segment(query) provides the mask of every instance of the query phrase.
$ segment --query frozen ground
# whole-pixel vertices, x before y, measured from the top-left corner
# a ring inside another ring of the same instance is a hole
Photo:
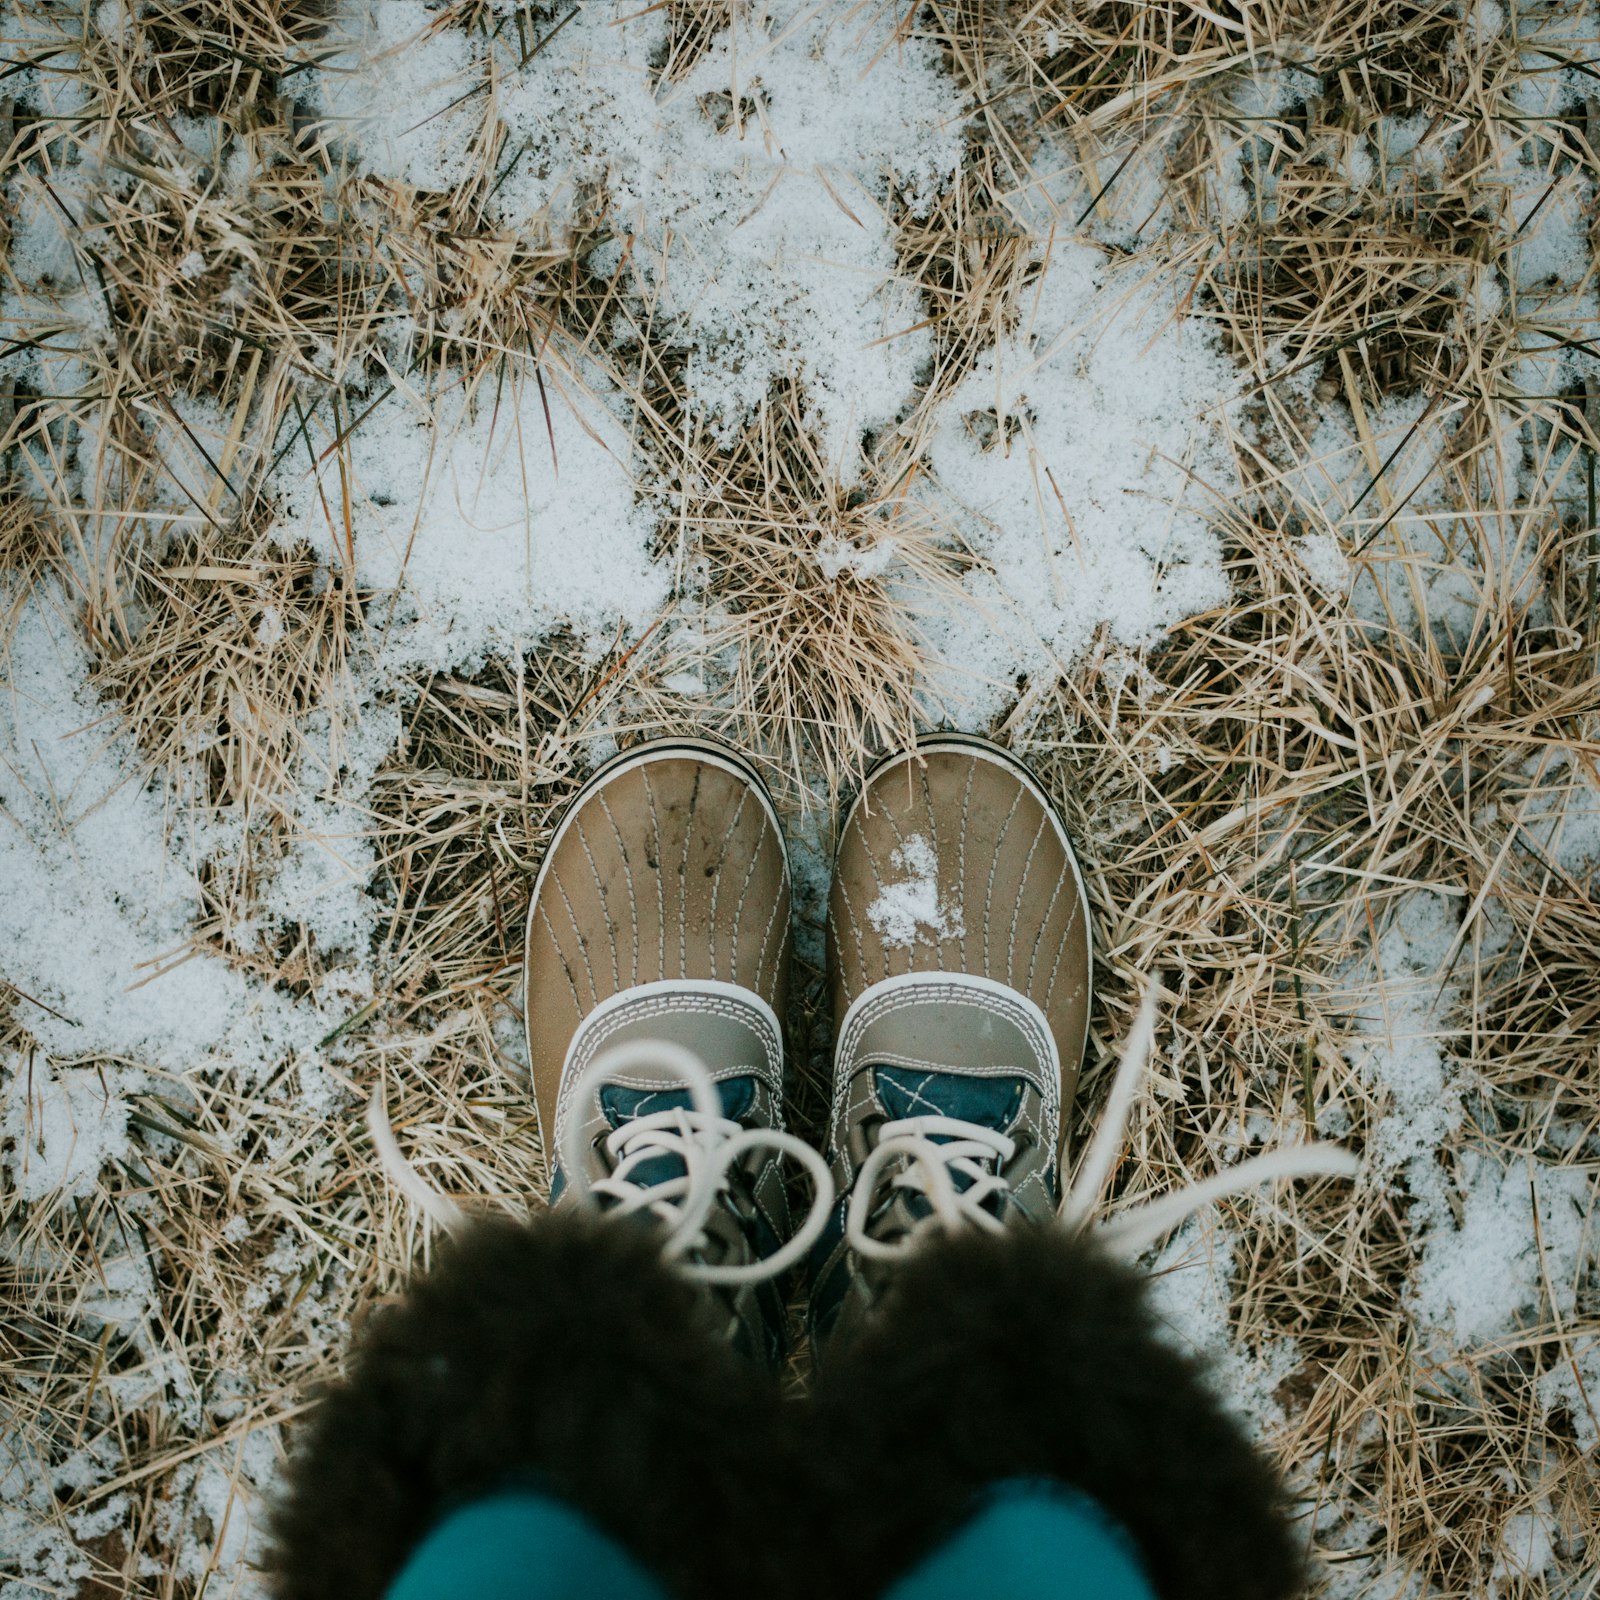
[[[0,962],[13,1026],[0,1040],[0,1150],[10,1271],[37,1285],[71,1349],[117,1353],[65,1428],[36,1357],[18,1355],[0,1426],[0,1597],[75,1593],[92,1571],[132,1592],[254,1593],[261,1515],[303,1374],[326,1368],[373,1273],[330,1170],[371,1156],[348,1136],[373,1069],[425,1081],[433,1051],[479,1039],[491,1117],[518,1117],[514,973],[490,1002],[446,988],[421,1013],[396,1001],[401,925],[386,774],[411,753],[431,682],[484,686],[486,665],[562,651],[597,681],[642,640],[663,651],[658,696],[714,705],[735,691],[728,654],[710,649],[727,605],[674,518],[688,487],[650,450],[629,376],[634,340],[472,382],[416,372],[417,320],[392,306],[374,333],[373,376],[340,413],[316,412],[260,474],[276,541],[362,593],[364,622],[293,718],[289,779],[270,810],[207,800],[205,729],[188,727],[160,769],[99,672],[104,641],[84,620],[104,540],[109,435],[88,417],[63,456],[33,446],[24,495],[82,511],[61,561],[36,582],[0,569]],[[1024,236],[1014,313],[950,384],[926,389],[942,335],[896,241],[955,184],[980,112],[937,46],[869,8],[773,2],[719,33],[682,77],[661,78],[669,9],[583,5],[520,64],[445,9],[393,0],[341,6],[294,88],[342,168],[373,185],[448,192],[479,181],[486,100],[503,133],[492,209],[508,236],[580,229],[603,191],[611,224],[584,264],[681,364],[684,424],[709,452],[734,449],[777,383],[795,383],[820,471],[842,496],[872,479],[880,441],[901,430],[918,464],[907,498],[964,555],[958,590],[928,590],[885,532],[864,543],[813,530],[820,583],[881,582],[917,619],[925,715],[1046,752],[1074,740],[1038,708],[1045,687],[1088,673],[1140,697],[1146,660],[1181,622],[1231,607],[1229,517],[1269,471],[1300,519],[1280,549],[1284,582],[1365,619],[1466,641],[1484,611],[1536,605],[1543,550],[1503,508],[1546,500],[1582,516],[1583,452],[1532,441],[1499,461],[1488,496],[1462,501],[1448,407],[1413,391],[1360,404],[1307,366],[1261,406],[1256,371],[1193,304],[1157,159],[1142,157],[1103,205],[1064,134],[1008,221]],[[1537,1376],[1530,1427],[1550,1429],[1592,1486],[1600,1395],[1598,1130],[1548,1085],[1540,1139],[1518,1143],[1470,1064],[1475,977],[1516,938],[1489,876],[1468,890],[1397,879],[1344,963],[1308,979],[1330,1016],[1318,1133],[1357,1141],[1366,1162],[1356,1206],[1400,1216],[1410,1252],[1398,1286],[1418,1367],[1469,1411],[1478,1358],[1546,1329],[1561,1351]],[[1534,145],[1507,141],[1480,182],[1504,194],[1517,247],[1463,289],[1484,319],[1531,298],[1573,338],[1536,347],[1501,372],[1508,397],[1555,393],[1600,373],[1590,177],[1541,169]],[[1300,1427],[1309,1335],[1260,1319],[1249,1211],[1200,1216],[1157,1253],[1158,1300],[1177,1337],[1213,1356],[1219,1386],[1269,1443]],[[11,174],[7,335],[38,340],[7,359],[32,393],[84,391],[107,315],[61,213],[125,179],[87,154],[47,181],[37,166]],[[218,464],[249,456],[248,408],[178,391],[145,409],[154,474],[139,488],[138,515],[180,540],[216,510]],[[1571,755],[1530,768],[1511,850],[1533,849],[1568,902],[1593,909],[1600,803],[1593,739],[1573,723]],[[1495,1500],[1485,1590],[1582,1595],[1600,1572],[1567,1504],[1523,1475]],[[1390,1560],[1372,1504],[1320,1495],[1313,1522],[1337,1595],[1413,1593],[1416,1567]],[[1462,130],[1394,110],[1336,156],[1360,181],[1399,188],[1451,160]],[[274,154],[195,108],[176,116],[177,150],[241,214],[260,204]],[[549,736],[505,724],[525,814],[531,769],[574,772],[643,717],[601,694]],[[872,916],[897,941],[960,926],[912,842]],[[208,1211],[204,1248],[182,1259],[227,1313],[187,1322],[154,1247],[190,1186]],[[263,582],[226,647],[262,675],[302,642]],[[1315,60],[1237,72],[1225,94],[1265,118],[1323,89]],[[69,117],[90,98],[70,50],[15,74],[9,90],[38,116]],[[1600,38],[1590,11],[1547,24],[1484,2],[1455,25],[1470,42],[1543,26],[1543,50]],[[1573,64],[1507,91],[1528,117],[1589,105],[1593,71]],[[1298,1134],[1260,1109],[1212,1125],[1203,1152],[1217,1162]],[[1221,225],[1260,191],[1241,144],[1206,182]],[[212,232],[175,254],[178,277],[246,271],[245,254]],[[421,1225],[393,1212],[381,1277],[404,1270]],[[96,1267],[68,1274],[63,1230],[78,1216]],[[1157,778],[1177,759],[1156,722],[1139,758]],[[818,898],[815,814],[799,820],[809,900]],[[130,15],[112,0],[88,24],[115,48]],[[8,55],[42,50],[46,25],[17,20]],[[1180,1063],[1152,1091],[1180,1103],[1193,1090]],[[314,951],[297,981],[261,952]],[[231,899],[216,887],[249,854],[253,876]],[[438,1151],[473,1139],[433,1111]],[[252,1317],[273,1328],[276,1391]],[[460,792],[474,784],[518,788],[489,762]],[[264,719],[241,686],[227,716]],[[1315,1452],[1294,1456],[1312,1494]]]

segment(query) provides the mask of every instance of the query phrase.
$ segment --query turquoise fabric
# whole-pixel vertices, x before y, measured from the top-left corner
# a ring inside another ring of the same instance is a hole
[[[888,1590],[883,1600],[1154,1600],[1154,1594],[1141,1569],[1128,1536],[1091,1500],[1054,1484],[1019,1481],[999,1485],[973,1519]]]
[[[886,1600],[1155,1600],[1127,1538],[1092,1501],[1051,1484],[1018,1481],[998,1486],[970,1522],[889,1589]],[[553,1499],[531,1492],[509,1492],[455,1511],[426,1538],[388,1592],[386,1600],[640,1600],[667,1600],[666,1591],[624,1550],[579,1513]]]
[[[1027,1087],[1024,1079],[1013,1074],[977,1077],[964,1073],[945,1073],[930,1069],[878,1065],[873,1070],[874,1089],[888,1119],[897,1120],[923,1115],[943,1115],[1009,1133],[1021,1110]]]
[[[450,1515],[426,1537],[388,1591],[386,1600],[581,1600],[668,1600],[666,1592],[629,1554],[582,1515],[556,1499],[530,1492],[510,1492],[472,1503]]]

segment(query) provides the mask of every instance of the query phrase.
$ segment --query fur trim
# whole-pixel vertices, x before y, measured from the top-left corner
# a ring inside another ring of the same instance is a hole
[[[375,1312],[353,1352],[346,1379],[325,1395],[298,1439],[272,1521],[268,1578],[277,1600],[378,1600],[424,1533],[451,1508],[518,1480],[536,1484],[578,1508],[628,1548],[678,1596],[726,1593],[763,1579],[764,1563],[784,1559],[751,1535],[751,1529],[782,1527],[787,1514],[784,1451],[789,1436],[775,1379],[738,1355],[716,1332],[705,1295],[663,1263],[652,1231],[576,1211],[559,1211],[527,1224],[479,1221],[441,1250],[435,1270],[413,1283],[403,1301]]]
[[[842,1330],[827,1350],[816,1394],[818,1444],[834,1465],[833,1562],[824,1586],[834,1596],[878,1594],[963,1521],[982,1488],[1005,1478],[1044,1477],[1073,1486],[1098,1501],[1129,1533],[1162,1600],[1281,1600],[1300,1589],[1304,1573],[1281,1482],[1208,1388],[1199,1365],[1157,1338],[1142,1276],[1061,1228],[1018,1228],[1000,1236],[974,1233],[932,1241],[891,1272],[883,1296],[859,1324]]]

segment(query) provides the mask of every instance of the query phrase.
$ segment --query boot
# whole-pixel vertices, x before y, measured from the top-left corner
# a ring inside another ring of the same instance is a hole
[[[986,1492],[1006,1480],[1039,1479],[1087,1495],[1128,1534],[1158,1595],[1277,1600],[1296,1591],[1302,1574],[1279,1482],[1214,1396],[1197,1365],[1158,1339],[1140,1277],[1083,1231],[1059,1223],[1062,1120],[1076,1087],[1091,999],[1091,941],[1083,879],[1061,820],[1033,777],[1001,749],[946,734],[886,762],[870,776],[841,830],[830,909],[830,977],[838,1026],[828,1153],[841,1197],[813,1254],[812,1338],[819,1357],[815,1447],[831,1468],[831,1594],[875,1596],[964,1523]]]
[[[453,1509],[507,1488],[528,1487],[563,1500],[611,1535],[678,1595],[728,1594],[751,1583],[781,1595],[797,1569],[786,1534],[799,1461],[791,1415],[781,1404],[774,1368],[783,1350],[785,1301],[774,1280],[809,1247],[826,1220],[831,1187],[823,1160],[782,1130],[783,1056],[779,1022],[790,940],[787,859],[770,800],[743,763],[713,747],[674,741],[622,755],[588,782],[558,825],[532,893],[526,947],[528,1042],[553,1208],[530,1223],[466,1223],[399,1304],[377,1310],[357,1343],[346,1379],[323,1398],[292,1453],[274,1522],[269,1579],[280,1600],[378,1600],[423,1536]],[[809,1167],[818,1190],[809,1219],[795,1230],[779,1161],[788,1154]],[[436,1217],[459,1217],[452,1203],[432,1195]]]
[[[712,1288],[725,1310],[727,1334],[743,1352],[776,1366],[785,1349],[786,1312],[778,1278],[805,1250],[825,1219],[826,1197],[797,1240],[781,1162],[785,1153],[809,1168],[814,1186],[827,1185],[826,1168],[809,1148],[783,1132],[784,1070],[781,1026],[791,942],[788,858],[772,803],[756,775],[737,757],[707,742],[679,739],[651,743],[619,757],[591,778],[557,826],[534,885],[526,927],[526,1015],[531,1070],[555,1204],[580,1196],[625,1215],[649,1209],[670,1229],[665,1253]],[[696,1099],[680,1065],[686,1054],[703,1065],[716,1094]]]
[[[827,1147],[839,1200],[813,1256],[810,1328],[814,1353],[823,1354],[836,1326],[869,1305],[889,1263],[930,1227],[970,1224],[986,1232],[1054,1216],[1058,1199],[1062,1106],[1072,1098],[1086,1039],[1092,980],[1090,928],[1083,879],[1064,827],[1038,783],[1002,750],[975,739],[942,734],[880,765],[868,778],[841,827],[830,902],[828,971],[836,1023],[834,1092]]]

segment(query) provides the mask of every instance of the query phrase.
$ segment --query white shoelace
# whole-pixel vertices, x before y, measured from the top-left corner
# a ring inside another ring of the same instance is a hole
[[[747,1284],[777,1276],[803,1256],[824,1229],[835,1192],[831,1174],[822,1156],[793,1135],[771,1128],[746,1129],[725,1116],[716,1085],[701,1059],[684,1047],[664,1041],[625,1041],[600,1054],[575,1084],[557,1154],[568,1185],[563,1199],[604,1198],[622,1216],[649,1209],[669,1228],[662,1253],[686,1275],[714,1285]],[[807,1168],[815,1187],[811,1209],[802,1226],[774,1254],[746,1264],[719,1264],[684,1259],[709,1243],[705,1223],[730,1183],[733,1166],[753,1150],[765,1148],[791,1155]],[[689,1090],[691,1104],[631,1118],[607,1134],[604,1144],[610,1171],[598,1179],[588,1173],[581,1110],[591,1105],[605,1084],[624,1074],[642,1071],[679,1077]],[[367,1122],[382,1164],[396,1186],[438,1224],[453,1231],[465,1220],[459,1206],[427,1184],[398,1149],[378,1084],[368,1105]],[[651,1184],[639,1184],[632,1176],[644,1162],[660,1157],[674,1157],[683,1164],[683,1175]]]
[[[884,1124],[878,1143],[861,1165],[851,1195],[846,1227],[847,1243],[861,1256],[886,1260],[911,1250],[919,1233],[935,1225],[954,1232],[974,1224],[998,1232],[1005,1224],[983,1204],[992,1196],[1009,1192],[1010,1184],[1000,1170],[1014,1152],[1014,1141],[992,1129],[951,1117],[920,1117]],[[1214,1200],[1279,1179],[1308,1176],[1354,1176],[1361,1165],[1355,1154],[1331,1144],[1316,1143],[1265,1152],[1200,1182],[1190,1184],[1095,1224],[1096,1233],[1110,1248],[1132,1259],[1157,1242],[1191,1214]],[[1071,1229],[1089,1227],[1117,1155],[1154,1037],[1157,984],[1149,983],[1096,1131],[1057,1215]],[[874,1239],[866,1230],[883,1171],[896,1159],[904,1162],[892,1184],[925,1196],[931,1212],[894,1243]],[[955,1173],[970,1180],[966,1190],[956,1188]]]
[[[981,1125],[946,1116],[924,1115],[884,1123],[877,1143],[862,1164],[852,1189],[845,1228],[852,1247],[862,1256],[888,1260],[900,1254],[909,1244],[909,1236],[892,1244],[873,1238],[866,1230],[883,1169],[896,1159],[905,1159],[905,1168],[892,1179],[892,1186],[920,1194],[932,1206],[932,1217],[953,1232],[972,1224],[990,1231],[1003,1231],[1004,1223],[983,1205],[990,1196],[1008,1194],[1010,1185],[1001,1172],[988,1170],[989,1161],[1000,1167],[1014,1155],[1015,1142],[1007,1135]],[[957,1174],[969,1181],[964,1189],[956,1187]]]
[[[824,1229],[835,1190],[827,1164],[817,1152],[789,1133],[767,1128],[745,1129],[725,1116],[714,1082],[694,1052],[664,1041],[637,1041],[616,1046],[596,1058],[573,1089],[572,1107],[587,1106],[606,1082],[629,1071],[665,1071],[686,1083],[692,1104],[630,1119],[605,1137],[609,1174],[596,1180],[587,1173],[580,1117],[568,1114],[559,1155],[573,1200],[589,1194],[607,1199],[624,1215],[650,1208],[669,1229],[662,1253],[686,1274],[712,1284],[741,1284],[776,1276],[801,1258]],[[1001,1169],[1016,1151],[1011,1137],[982,1125],[944,1116],[919,1116],[886,1123],[852,1185],[845,1239],[862,1258],[889,1259],[905,1253],[925,1227],[1003,1229],[1005,1223],[984,1203],[1011,1190]],[[815,1187],[811,1209],[799,1230],[774,1255],[740,1266],[683,1260],[707,1243],[705,1224],[728,1184],[733,1166],[751,1150],[766,1147],[792,1156],[808,1169]],[[1195,1211],[1219,1198],[1277,1180],[1309,1176],[1355,1176],[1361,1163],[1353,1153],[1331,1144],[1315,1143],[1270,1151],[1094,1224],[1101,1241],[1130,1259],[1158,1241]],[[1090,1226],[1115,1160],[1153,1041],[1157,985],[1151,983],[1128,1039],[1100,1124],[1057,1215],[1072,1229]],[[366,1120],[382,1164],[395,1185],[440,1226],[454,1231],[465,1219],[460,1207],[426,1183],[400,1151],[389,1123],[380,1082],[369,1104]],[[893,1186],[923,1194],[930,1213],[892,1244],[866,1231],[885,1170],[898,1160]],[[647,1159],[674,1156],[684,1165],[683,1176],[643,1186],[631,1176]]]

